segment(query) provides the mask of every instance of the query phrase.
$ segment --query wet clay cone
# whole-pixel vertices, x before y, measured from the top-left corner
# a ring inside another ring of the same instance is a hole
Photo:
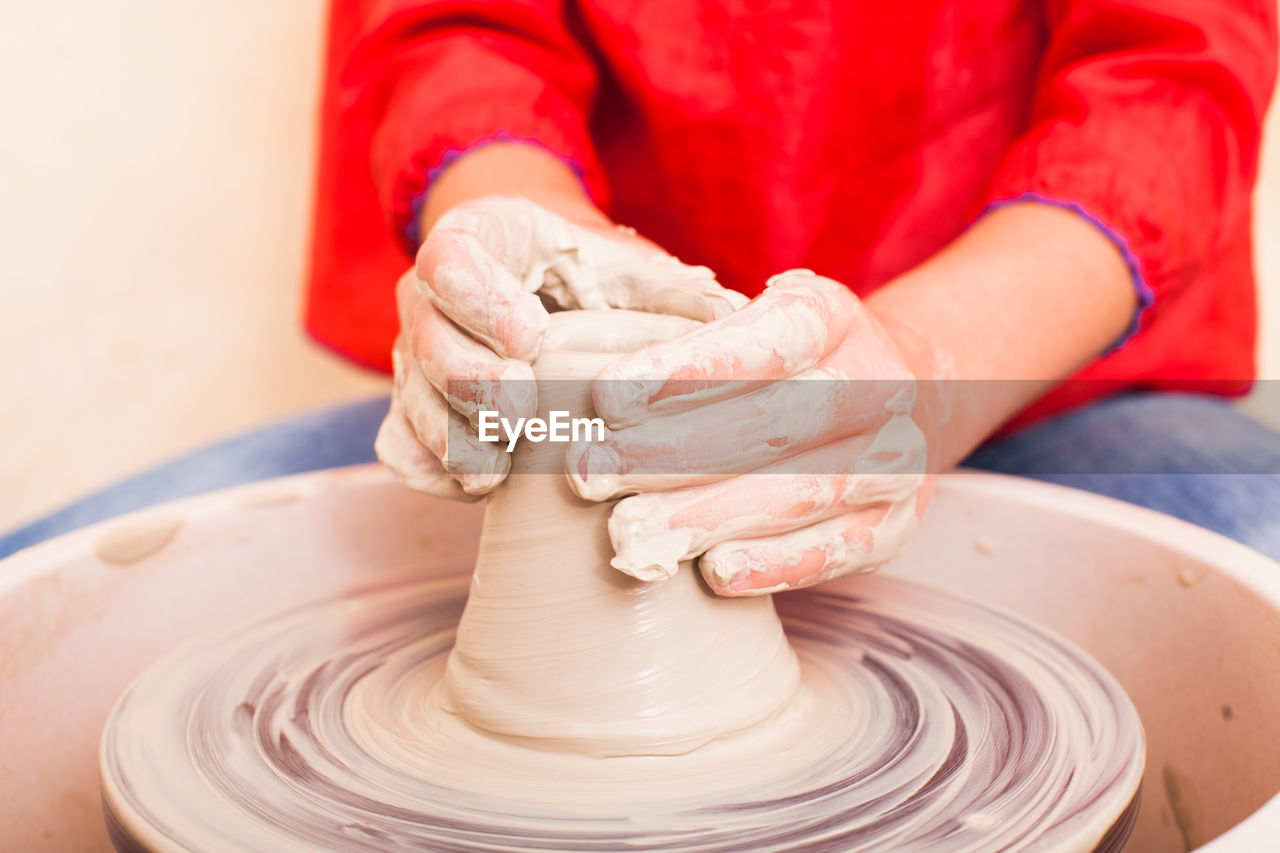
[[[594,503],[576,497],[562,471],[566,443],[521,441],[513,454],[511,476],[489,497],[476,569],[439,696],[444,707],[481,731],[536,747],[602,756],[685,753],[709,741],[765,722],[791,700],[799,684],[799,667],[769,597],[724,600],[709,593],[692,565],[684,565],[673,579],[641,582],[614,570],[606,523],[614,502]],[[573,417],[593,417],[589,381],[612,357],[682,333],[695,325],[686,319],[621,311],[582,311],[556,314],[534,371],[538,382],[539,416],[546,419],[552,410],[569,411]]]

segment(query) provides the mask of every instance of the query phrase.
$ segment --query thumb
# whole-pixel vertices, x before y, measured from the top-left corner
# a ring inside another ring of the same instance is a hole
[[[702,322],[709,322],[730,315],[748,302],[747,296],[722,286],[708,267],[687,265],[629,228],[616,226],[606,229],[575,228],[577,239],[572,261],[553,266],[548,277],[550,283],[558,278],[572,299],[560,303],[589,308],[616,308],[680,316]]]

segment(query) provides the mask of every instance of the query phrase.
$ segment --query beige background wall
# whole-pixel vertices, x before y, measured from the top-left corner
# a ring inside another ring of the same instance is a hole
[[[0,275],[7,307],[0,314],[0,437],[0,528],[41,513],[74,495],[178,452],[286,413],[377,392],[384,380],[346,366],[305,339],[298,324],[324,5],[320,0],[67,0],[35,3],[7,1],[0,36],[0,100],[11,117],[0,136]]]
[[[319,69],[323,0],[203,0],[66,0],[34,3],[6,0],[0,36],[0,101],[8,118],[0,138],[0,278],[5,294],[0,333],[0,530],[34,517],[75,496],[166,457],[286,413],[380,392],[385,380],[348,367],[304,339],[297,322],[312,159],[313,112]],[[1259,258],[1267,282],[1263,352],[1266,375],[1280,378],[1280,123],[1274,115],[1259,207]]]

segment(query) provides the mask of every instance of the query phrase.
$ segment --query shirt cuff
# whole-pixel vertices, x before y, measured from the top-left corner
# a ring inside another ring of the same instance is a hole
[[[415,174],[406,174],[397,184],[397,195],[408,195],[408,201],[395,204],[396,233],[411,256],[415,254],[422,238],[420,231],[421,214],[432,186],[448,167],[465,155],[493,144],[517,144],[535,147],[553,155],[566,165],[578,179],[587,194],[597,206],[604,204],[602,182],[588,177],[589,167],[573,157],[560,153],[541,140],[501,131],[458,147],[446,148],[437,154],[434,162],[426,165],[414,163]]]

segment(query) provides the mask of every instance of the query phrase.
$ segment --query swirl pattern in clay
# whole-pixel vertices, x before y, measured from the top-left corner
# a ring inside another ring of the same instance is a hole
[[[236,625],[188,643],[147,671],[122,697],[106,728],[101,755],[104,802],[113,839],[119,850],[618,850],[1118,850],[1133,819],[1145,755],[1137,713],[1114,679],[1075,647],[1016,618],[888,577],[855,578],[777,597],[776,605],[803,667],[802,695],[763,734],[707,744],[685,755],[594,758],[500,741],[431,710],[467,591],[466,576],[379,585]]]

